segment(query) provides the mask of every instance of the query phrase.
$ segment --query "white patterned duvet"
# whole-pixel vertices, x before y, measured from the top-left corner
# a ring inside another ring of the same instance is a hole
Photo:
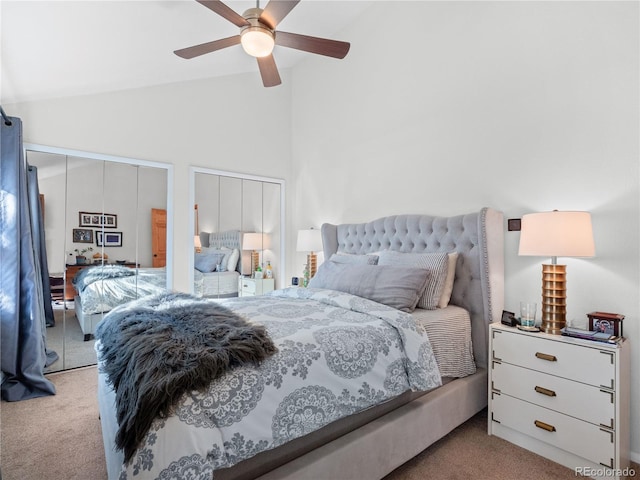
[[[265,326],[280,351],[257,367],[240,367],[215,380],[206,391],[186,394],[172,416],[155,421],[131,463],[118,472],[120,479],[176,479],[209,480],[217,469],[229,467],[245,459],[305,435],[334,421],[390,399],[407,390],[429,390],[441,385],[441,379],[431,345],[422,327],[416,324],[410,315],[362,298],[331,290],[291,288],[273,292],[265,296],[228,299],[220,302],[251,320]],[[101,417],[105,439],[114,429],[115,414],[105,415],[114,395],[101,395]],[[107,464],[113,466],[114,458],[106,441]],[[110,478],[115,478],[110,467]]]
[[[106,265],[104,266],[95,266],[81,270],[74,278],[73,282],[81,299],[82,311],[84,315],[97,314],[110,311],[115,307],[129,301],[149,295],[161,293],[166,290],[166,268],[143,268],[131,269],[127,267],[116,265]]]

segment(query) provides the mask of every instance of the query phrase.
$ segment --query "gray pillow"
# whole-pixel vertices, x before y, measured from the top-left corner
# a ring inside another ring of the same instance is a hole
[[[416,268],[352,264],[341,264],[330,261],[323,263],[309,283],[309,287],[341,291],[369,299],[405,312],[413,312],[427,284],[430,272],[424,269]]]
[[[195,256],[194,267],[201,272],[206,273],[212,272],[216,271],[217,266],[220,265],[224,258],[224,254],[220,253],[196,253]]]
[[[220,268],[216,270],[214,265],[214,271],[222,272],[227,271],[227,268],[230,257],[234,250],[228,249],[223,249],[211,247],[207,248],[202,247],[201,252],[203,254],[216,254],[223,255],[223,259],[219,262]]]
[[[423,268],[431,272],[431,276],[422,296],[419,301],[418,307],[431,310],[436,309],[439,303],[446,281],[448,269],[448,255],[446,252],[438,253],[403,253],[385,250],[380,253],[378,265],[387,265],[401,267],[406,267]]]
[[[337,254],[333,253],[329,260],[332,262],[346,264],[359,264],[376,265],[378,261],[378,255],[368,255],[346,254]]]

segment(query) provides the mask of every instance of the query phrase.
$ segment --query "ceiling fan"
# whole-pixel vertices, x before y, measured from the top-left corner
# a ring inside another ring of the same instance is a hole
[[[270,0],[264,9],[259,8],[258,0],[255,8],[251,8],[240,15],[219,0],[195,0],[240,28],[240,34],[234,36],[189,47],[174,51],[175,54],[185,59],[189,59],[239,44],[243,46],[245,52],[252,56],[256,57],[264,86],[269,87],[282,84],[272,52],[274,45],[277,45],[340,59],[344,58],[349,51],[350,43],[280,31],[276,31],[276,27],[301,0]]]

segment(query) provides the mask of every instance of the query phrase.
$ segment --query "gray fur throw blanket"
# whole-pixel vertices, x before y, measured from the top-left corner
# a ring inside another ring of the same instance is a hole
[[[129,462],[144,438],[155,418],[169,416],[185,392],[205,389],[213,380],[236,366],[258,364],[277,350],[263,326],[252,324],[222,305],[184,293],[165,293],[145,297],[117,307],[108,313],[98,325],[95,336],[101,342],[100,355],[103,362],[102,371],[106,373],[116,395],[116,411],[119,427],[116,437],[116,446],[124,451],[125,464]]]

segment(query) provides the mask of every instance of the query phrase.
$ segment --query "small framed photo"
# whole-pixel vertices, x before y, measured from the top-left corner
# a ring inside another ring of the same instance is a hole
[[[113,214],[101,213],[83,212],[79,212],[79,227],[96,227],[113,228],[117,228],[117,215]]]
[[[99,247],[122,247],[122,232],[118,232],[96,231],[96,245]]]
[[[587,315],[589,319],[589,330],[607,334],[609,335],[622,337],[623,335],[622,322],[625,316],[620,314],[604,312],[592,312]]]
[[[503,324],[512,327],[517,326],[518,322],[516,318],[514,313],[509,311],[504,310],[502,311],[501,322]]]
[[[72,229],[72,239],[73,243],[93,243],[93,230],[89,229]]]

